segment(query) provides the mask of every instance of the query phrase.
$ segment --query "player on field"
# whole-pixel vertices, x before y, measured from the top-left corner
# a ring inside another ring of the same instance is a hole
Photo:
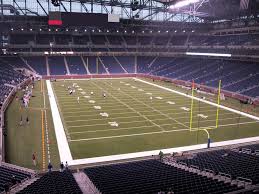
[[[20,123],[19,123],[21,127],[23,124],[23,119],[21,114]]]
[[[77,99],[78,105],[80,101],[80,97],[78,95]]]

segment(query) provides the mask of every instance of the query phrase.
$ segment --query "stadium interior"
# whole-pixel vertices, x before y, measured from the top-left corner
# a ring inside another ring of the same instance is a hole
[[[102,194],[137,193],[174,194],[259,193],[259,0],[62,0],[0,0],[0,165],[0,194],[5,193],[69,193]]]

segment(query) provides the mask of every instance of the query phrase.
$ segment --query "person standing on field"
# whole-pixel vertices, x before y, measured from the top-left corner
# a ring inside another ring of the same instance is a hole
[[[34,152],[32,155],[32,157],[33,165],[36,166],[37,165],[36,160],[36,156]]]

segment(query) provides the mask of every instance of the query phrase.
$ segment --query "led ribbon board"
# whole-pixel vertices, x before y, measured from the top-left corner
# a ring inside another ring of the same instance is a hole
[[[210,56],[225,57],[231,57],[231,54],[217,53],[205,53],[191,52],[186,52],[186,55],[203,56]]]

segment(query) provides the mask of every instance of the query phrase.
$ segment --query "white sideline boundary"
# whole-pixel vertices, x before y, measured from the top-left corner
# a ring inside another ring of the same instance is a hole
[[[46,82],[47,83],[47,87],[49,99],[51,110],[54,126],[57,142],[59,153],[61,163],[62,162],[68,162],[69,165],[72,160],[73,160],[66,136],[64,128],[60,115],[56,101],[54,93],[52,88],[51,83],[48,79]]]
[[[115,155],[106,156],[90,158],[78,159],[73,160],[71,154],[63,125],[57,105],[55,97],[51,84],[49,80],[47,80],[47,86],[52,115],[54,125],[58,147],[61,162],[62,161],[68,161],[69,166],[76,165],[89,164],[101,162],[106,162],[118,160],[130,159],[155,155],[158,155],[161,150],[166,154],[174,152],[179,152],[195,150],[207,148],[207,144],[202,144],[172,148],[157,150],[148,151],[132,153]],[[251,138],[246,138],[231,140],[212,143],[210,144],[212,148],[213,147],[223,146],[236,144],[257,141],[259,141],[259,137],[249,137]],[[259,117],[258,117],[230,108],[211,102],[195,97],[193,97],[196,100],[224,109],[241,115],[259,121]],[[141,82],[163,89],[192,99],[192,96],[187,95],[183,93],[158,85],[136,78],[132,78]],[[86,80],[84,79],[74,79],[75,80]],[[72,81],[73,79],[69,79],[68,81]],[[114,79],[120,79],[119,77]],[[94,79],[99,79],[98,77]],[[112,77],[108,79],[113,79]],[[125,78],[128,79],[130,78]]]
[[[88,164],[102,162],[106,162],[118,160],[132,159],[134,158],[145,157],[154,155],[158,155],[161,150],[164,154],[169,154],[175,152],[180,152],[196,150],[203,149],[207,148],[207,144],[199,144],[197,145],[187,146],[181,147],[164,149],[141,152],[131,153],[127,154],[123,154],[107,156],[98,157],[83,159],[78,159],[71,161],[70,165],[75,165]],[[232,140],[225,141],[213,143],[209,144],[213,147],[223,146],[236,144],[241,143],[250,142],[259,140],[259,137],[251,137],[253,138],[248,138]]]

